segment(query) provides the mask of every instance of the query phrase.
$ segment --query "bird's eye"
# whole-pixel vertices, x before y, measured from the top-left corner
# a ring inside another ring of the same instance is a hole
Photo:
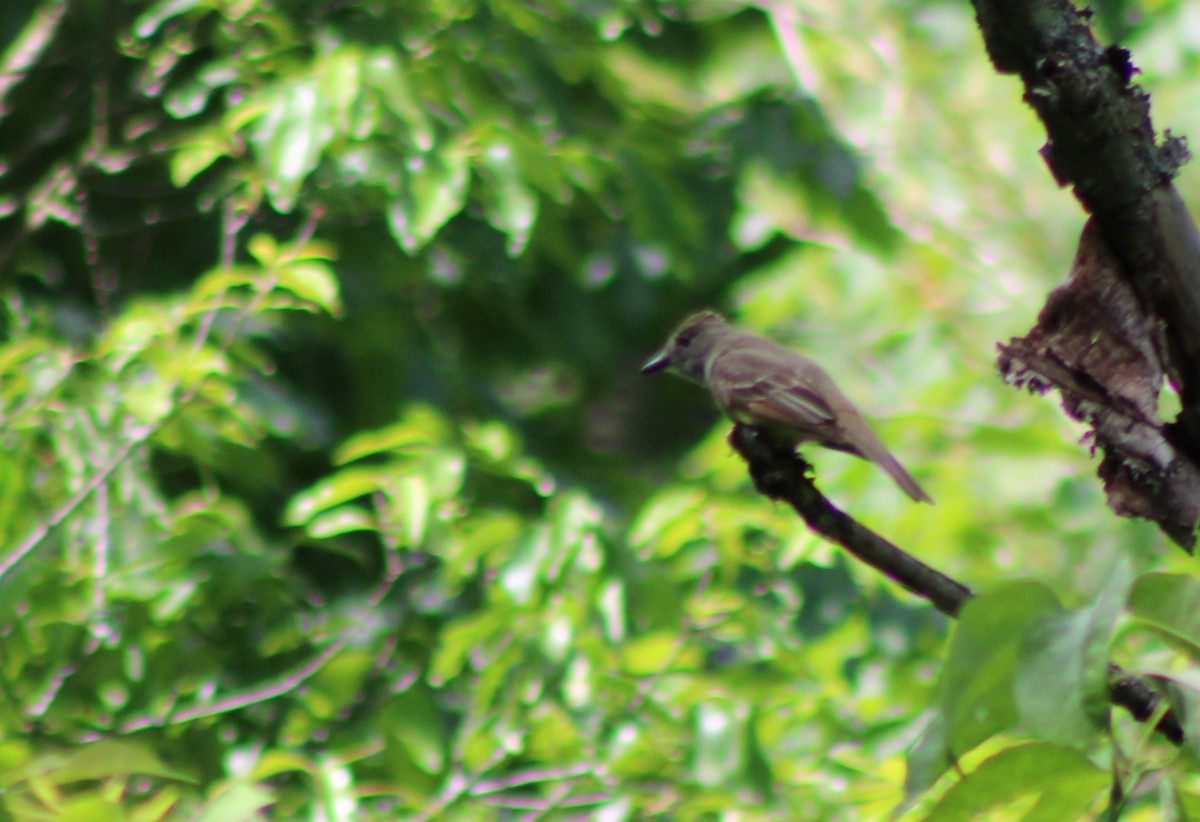
[[[694,336],[694,333],[689,331],[680,335],[677,340],[677,344],[681,347],[688,347]]]

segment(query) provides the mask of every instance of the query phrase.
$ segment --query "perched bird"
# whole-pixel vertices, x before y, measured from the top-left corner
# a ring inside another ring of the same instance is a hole
[[[816,362],[769,340],[735,328],[714,312],[703,312],[687,318],[671,336],[663,348],[642,367],[642,374],[669,369],[692,381],[707,386],[718,405],[732,420],[766,430],[769,436],[793,444],[812,442],[859,456],[881,467],[912,500],[933,503],[931,498],[895,458],[829,376]]]

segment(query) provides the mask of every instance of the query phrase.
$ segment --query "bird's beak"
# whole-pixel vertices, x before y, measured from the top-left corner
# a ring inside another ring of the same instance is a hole
[[[665,350],[657,353],[648,360],[640,369],[640,373],[645,374],[653,373],[661,370],[667,367],[671,364],[669,356]]]

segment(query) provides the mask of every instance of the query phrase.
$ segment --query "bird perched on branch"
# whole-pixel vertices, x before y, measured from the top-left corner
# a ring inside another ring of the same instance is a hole
[[[856,409],[822,368],[811,360],[772,341],[735,328],[714,312],[703,312],[687,318],[670,337],[664,347],[641,368],[642,374],[667,369],[708,388],[719,407],[733,420],[763,430],[769,437],[794,445],[808,441],[858,456],[880,466],[912,500],[933,503],[931,498],[881,442]]]

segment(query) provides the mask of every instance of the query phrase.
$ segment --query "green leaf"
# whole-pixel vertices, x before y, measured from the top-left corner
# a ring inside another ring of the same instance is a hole
[[[1007,749],[989,758],[955,785],[951,787],[925,818],[925,822],[970,822],[985,817],[987,811],[1005,807],[1018,800],[1032,795],[1040,797],[1034,820],[1047,820],[1089,818],[1096,802],[1103,796],[1110,780],[1107,771],[1094,765],[1081,753],[1073,748],[1045,743],[1032,743]],[[1047,811],[1061,814],[1057,816],[1046,816]]]
[[[683,637],[671,631],[656,631],[633,639],[625,644],[621,651],[621,666],[628,673],[634,676],[644,676],[674,671],[694,669],[700,660],[697,651],[686,644]]]
[[[953,766],[955,761],[951,756],[946,734],[947,730],[945,716],[941,713],[936,713],[908,752],[906,760],[905,793],[905,802],[901,809],[906,809],[928,790]]]
[[[446,562],[449,576],[453,578],[469,578],[475,574],[482,561],[493,567],[498,558],[507,558],[525,526],[522,518],[507,512],[480,512],[466,519],[459,526],[458,539],[444,548],[441,557]]]
[[[120,372],[131,363],[144,357],[147,350],[154,348],[165,335],[172,334],[174,326],[170,312],[162,301],[147,300],[137,302],[124,310],[100,340],[97,349],[98,353],[112,373]]]
[[[1084,744],[1107,725],[1110,708],[1108,694],[1108,651],[1117,621],[1121,614],[1131,582],[1131,564],[1127,559],[1117,563],[1101,591],[1087,608],[1068,612],[1044,613],[1031,623],[1022,645],[1014,694],[1022,725],[1037,737],[1058,742]]]
[[[287,506],[284,517],[285,523],[293,526],[307,524],[318,514],[345,503],[370,494],[386,486],[389,478],[389,471],[378,467],[355,467],[343,469],[316,483],[307,490],[296,495]]]
[[[504,617],[497,609],[483,609],[455,621],[447,628],[442,630],[439,644],[428,667],[428,682],[435,687],[440,687],[460,673],[466,664],[472,652],[487,647],[493,637],[506,631]]]
[[[187,12],[200,5],[203,0],[161,0],[141,13],[134,23],[133,30],[137,37],[145,39],[150,37],[157,33],[164,22]]]
[[[262,233],[257,233],[251,237],[246,248],[262,268],[270,270],[275,266],[281,255],[279,246],[275,238],[270,235]]]
[[[394,114],[405,127],[407,137],[411,145],[421,151],[428,151],[434,145],[434,135],[426,112],[426,108],[417,97],[411,85],[406,66],[393,50],[381,47],[373,50],[365,61],[363,68],[364,83],[376,91],[384,101],[384,105]]]
[[[189,782],[195,781],[189,774],[167,767],[151,747],[145,744],[116,740],[104,740],[57,753],[44,754],[19,768],[4,775],[4,783],[11,786],[33,778],[50,778],[55,785],[64,786],[74,783],[115,777],[152,776]]]
[[[175,385],[153,369],[140,369],[132,381],[123,391],[124,404],[131,414],[143,423],[156,424],[165,419],[175,408]]]
[[[216,308],[227,306],[220,298],[224,298],[230,290],[253,286],[262,274],[262,270],[256,267],[235,265],[234,266],[211,269],[204,273],[192,288],[187,309],[190,314],[206,314]]]
[[[430,484],[421,476],[406,476],[399,479],[389,497],[398,501],[398,508],[403,526],[403,536],[406,545],[414,547],[419,546],[424,538],[431,501]]]
[[[555,478],[536,461],[524,455],[523,444],[508,425],[495,420],[482,423],[467,422],[463,424],[460,430],[472,464],[496,473],[529,483],[537,493],[543,496],[550,496],[555,488]]]
[[[510,257],[519,256],[528,242],[537,214],[538,202],[534,193],[527,187],[512,144],[502,138],[495,138],[486,144],[476,160],[487,182],[482,196],[486,218],[492,226],[508,237],[507,251]]]
[[[305,529],[306,533],[315,538],[328,538],[356,531],[377,531],[378,527],[375,517],[367,510],[359,506],[345,505],[312,517],[308,522]]]
[[[271,793],[259,785],[242,782],[238,782],[216,790],[214,797],[205,806],[203,812],[198,818],[198,822],[250,822],[261,818],[261,813],[276,800]]]
[[[743,777],[747,712],[743,704],[720,702],[704,702],[697,706],[695,717],[696,741],[694,752],[695,777],[700,784],[712,787],[736,785]]]
[[[129,816],[130,822],[159,822],[167,817],[171,810],[179,803],[181,796],[181,791],[174,786],[170,786],[161,790],[156,791],[132,809]]]
[[[629,538],[632,546],[648,550],[651,555],[659,557],[669,557],[675,555],[686,543],[704,536],[703,517],[696,516],[706,497],[702,491],[689,488],[672,488],[654,496],[639,514],[632,527]]]
[[[258,153],[260,162],[267,176],[266,186],[273,205],[280,212],[289,213],[294,207],[304,180],[316,167],[322,153],[334,136],[334,127],[326,120],[327,109],[322,104],[319,79],[305,78],[282,85],[268,92],[265,101],[267,106],[251,135],[251,140]]]
[[[216,61],[203,68],[196,74],[171,87],[165,96],[163,102],[164,107],[175,119],[184,119],[201,113],[211,98],[215,90],[229,86],[239,81],[239,66],[233,61]],[[222,138],[221,142],[228,145],[237,143]]]
[[[278,750],[269,750],[256,762],[251,774],[254,779],[266,780],[278,775],[292,773],[308,773],[312,768],[311,760],[300,754],[292,751]]]
[[[450,427],[442,416],[428,406],[414,405],[407,409],[402,420],[388,427],[365,432],[350,438],[335,451],[337,464],[344,464],[376,454],[387,453],[406,454],[448,442],[450,438]]]
[[[1061,611],[1056,595],[1043,584],[1031,581],[1019,581],[1005,584],[972,599],[962,610],[939,681],[939,698],[946,725],[945,739],[950,758],[961,756],[989,737],[1014,725],[1017,717],[1013,686],[1021,643],[1027,627],[1041,617]]]
[[[543,579],[544,570],[551,552],[551,541],[548,529],[541,527],[528,530],[517,542],[512,555],[502,566],[499,582],[516,604],[525,604],[529,602]]]
[[[594,570],[599,560],[595,553],[588,550],[593,545],[597,530],[603,520],[602,512],[593,500],[580,491],[569,491],[557,495],[553,500],[550,513],[550,537],[556,561],[548,569],[547,580],[554,583],[560,580],[567,564],[578,562],[589,570]]]
[[[1190,575],[1151,573],[1140,576],[1134,584],[1129,597],[1129,611],[1134,620],[1148,625],[1184,647],[1194,656],[1200,656],[1200,579]]]
[[[293,245],[288,247],[282,257],[287,262],[318,260],[333,260],[337,258],[337,248],[331,243],[317,239],[310,239],[298,247]]]
[[[177,187],[182,188],[189,184],[195,177],[208,168],[220,158],[229,154],[229,147],[225,142],[214,135],[203,134],[182,145],[170,157],[170,175],[172,183]]]
[[[442,448],[430,451],[421,462],[424,478],[428,486],[428,494],[431,499],[439,501],[451,499],[457,496],[461,490],[466,471],[466,460],[458,449]]]
[[[753,605],[740,592],[718,588],[714,590],[705,590],[688,597],[686,603],[686,611],[691,620],[698,625],[707,625],[713,620],[725,619]]]
[[[348,710],[358,700],[364,689],[364,680],[371,674],[375,661],[372,653],[347,649],[327,661],[318,673],[312,677],[306,685],[301,703],[317,718],[328,721]]]
[[[387,714],[386,732],[405,748],[414,763],[426,773],[432,775],[441,773],[445,765],[446,749],[446,735],[445,726],[436,705],[424,687],[412,687],[403,693],[393,696]]]
[[[387,214],[389,227],[395,240],[406,253],[414,254],[426,245],[449,219],[461,211],[466,201],[469,178],[466,151],[450,145],[439,150],[410,155],[404,163],[403,189],[388,205]]]
[[[338,284],[335,276],[329,266],[316,262],[294,262],[281,267],[278,273],[278,286],[290,291],[298,297],[311,303],[333,316],[340,317],[342,313]]]
[[[320,55],[312,68],[313,75],[317,78],[319,99],[324,119],[332,126],[334,134],[344,134],[350,127],[351,110],[360,95],[363,70],[363,57],[358,46],[350,45],[337,48],[328,53]]]
[[[330,822],[352,822],[359,818],[360,809],[354,772],[349,766],[330,756],[320,758],[314,778],[319,789],[324,819]]]
[[[635,715],[622,720],[614,727],[610,744],[612,749],[611,762],[614,775],[622,779],[636,778],[640,775],[651,773],[676,775],[678,767],[677,760],[684,746],[674,725],[663,722],[652,723],[645,715]]]

